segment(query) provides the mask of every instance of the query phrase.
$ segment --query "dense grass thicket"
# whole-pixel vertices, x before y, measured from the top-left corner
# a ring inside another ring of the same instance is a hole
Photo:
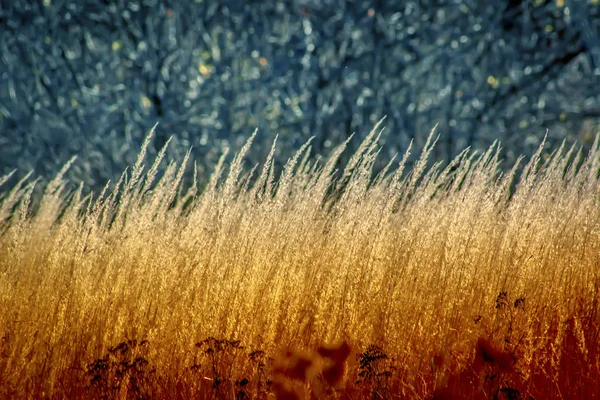
[[[231,159],[223,155],[206,187],[182,185],[186,163],[171,163],[159,174],[164,151],[146,168],[144,159],[149,135],[134,166],[100,194],[84,197],[81,189],[69,192],[61,174],[45,188],[39,200],[32,196],[35,182],[28,178],[5,190],[0,205],[0,398],[150,398],[289,399],[304,398],[526,399],[586,399],[600,396],[599,301],[600,291],[600,147],[597,139],[588,155],[563,146],[544,158],[542,145],[534,157],[504,173],[500,172],[501,152],[497,143],[481,155],[466,150],[448,164],[429,163],[433,134],[413,168],[405,168],[409,150],[374,177],[372,169],[379,150],[379,124],[341,170],[337,162],[345,143],[323,159],[309,157],[310,146],[307,142],[278,174],[272,168],[276,143],[264,164],[248,171],[243,160],[253,138]]]

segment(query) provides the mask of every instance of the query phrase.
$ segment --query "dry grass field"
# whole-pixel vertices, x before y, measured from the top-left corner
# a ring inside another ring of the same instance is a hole
[[[341,171],[337,160],[346,145],[342,144],[326,158],[311,161],[307,142],[279,173],[272,171],[274,147],[263,165],[249,171],[242,160],[253,139],[232,158],[224,155],[206,187],[182,187],[185,161],[170,164],[158,174],[164,153],[146,165],[145,150],[151,138],[149,134],[136,164],[103,192],[84,197],[82,189],[69,191],[61,174],[45,187],[39,199],[32,195],[35,183],[30,177],[5,189],[9,176],[4,177],[0,209],[0,398],[109,399],[587,399],[600,398],[599,298],[600,294],[600,153],[598,138],[588,154],[563,146],[545,158],[543,149],[506,173],[500,173],[501,152],[497,144],[481,155],[465,151],[447,165],[427,161],[435,142],[433,134],[415,164],[406,168],[407,151],[376,176],[371,172],[379,150],[379,124]]]

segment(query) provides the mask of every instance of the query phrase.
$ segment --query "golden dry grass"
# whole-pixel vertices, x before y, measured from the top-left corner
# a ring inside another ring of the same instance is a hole
[[[426,161],[434,141],[430,140],[414,168],[404,168],[408,153],[373,178],[372,168],[379,150],[377,126],[342,171],[335,171],[344,143],[325,160],[310,162],[307,143],[276,177],[272,167],[275,146],[264,164],[251,174],[243,168],[243,157],[253,138],[227,165],[224,155],[206,188],[180,189],[185,164],[170,163],[163,176],[156,176],[163,152],[149,168],[144,168],[146,141],[137,162],[115,186],[93,197],[83,197],[80,190],[67,194],[61,174],[45,188],[42,198],[31,207],[34,182],[26,179],[4,192],[0,209],[0,392],[2,398],[200,398],[370,398],[588,398],[599,395],[598,301],[600,278],[600,152],[597,139],[587,157],[563,146],[543,161],[542,148],[517,175],[517,166],[503,175],[499,170],[501,152],[496,144],[482,155],[465,151],[446,167]]]

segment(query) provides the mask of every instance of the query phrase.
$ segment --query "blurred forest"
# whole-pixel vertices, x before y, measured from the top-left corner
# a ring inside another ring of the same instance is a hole
[[[508,163],[521,154],[531,154],[548,130],[548,147],[558,145],[564,139],[589,145],[600,126],[600,0],[395,0],[350,1],[342,0],[192,0],[170,1],[148,0],[0,0],[0,174],[17,168],[19,176],[35,169],[35,177],[50,178],[75,154],[79,157],[67,176],[97,190],[109,179],[114,179],[135,160],[145,134],[158,122],[151,156],[173,135],[168,155],[180,160],[190,146],[200,173],[209,172],[225,146],[236,150],[257,127],[257,140],[250,152],[249,165],[263,161],[276,134],[280,162],[314,134],[314,153],[324,154],[356,131],[350,147],[355,148],[378,120],[387,115],[382,162],[404,151],[412,138],[418,150],[435,124],[441,137],[433,157],[448,160],[468,145],[480,150],[500,138]]]

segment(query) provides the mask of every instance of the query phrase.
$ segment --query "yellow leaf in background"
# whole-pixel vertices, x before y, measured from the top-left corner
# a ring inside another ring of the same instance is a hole
[[[264,57],[260,57],[259,60],[260,65],[264,67],[268,64],[268,60]]]
[[[499,82],[497,78],[491,75],[487,77],[487,83],[494,88],[496,88],[499,86]]]
[[[150,99],[147,96],[143,95],[141,99],[141,102],[144,108],[148,109],[150,108],[152,104]]]
[[[205,78],[209,76],[210,75],[212,71],[212,67],[203,63],[199,63],[198,66],[198,70]]]
[[[556,3],[557,7],[564,7],[565,3],[564,4],[564,0],[556,0]]]
[[[521,120],[519,123],[519,128],[523,129],[527,127],[528,126],[528,122],[525,120]]]
[[[562,122],[566,121],[567,117],[567,114],[564,112],[562,112],[559,117],[560,121]]]
[[[552,32],[554,29],[553,25],[549,24],[548,23],[545,27],[545,32],[548,33]]]
[[[121,42],[119,41],[113,41],[112,46],[111,46],[113,51],[118,51],[121,47]]]

